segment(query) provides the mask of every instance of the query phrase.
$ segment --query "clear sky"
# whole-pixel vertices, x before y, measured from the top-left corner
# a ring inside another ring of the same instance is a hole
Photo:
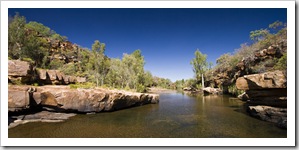
[[[171,79],[172,81],[191,78],[194,76],[190,62],[194,55],[195,50],[198,49],[203,53],[208,55],[208,61],[215,64],[218,57],[225,53],[232,53],[239,48],[241,43],[250,43],[249,32],[255,30],[263,28],[267,28],[269,24],[277,20],[287,22],[287,9],[260,9],[256,8],[250,9],[224,9],[220,8],[216,9],[207,8],[181,9],[177,8],[159,9],[155,8],[147,9],[130,9],[124,8],[116,9],[112,8],[92,9],[48,9],[13,9],[9,8],[9,15],[12,16],[17,12],[26,17],[27,21],[36,21],[49,27],[61,35],[67,36],[68,40],[83,47],[91,48],[92,43],[96,40],[106,44],[106,56],[114,58],[122,58],[123,53],[130,53],[139,48],[146,59],[145,70],[150,71],[153,75]]]

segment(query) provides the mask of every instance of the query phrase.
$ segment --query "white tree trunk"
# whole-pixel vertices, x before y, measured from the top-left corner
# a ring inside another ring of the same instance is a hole
[[[201,77],[202,75],[202,89],[204,89],[204,77],[202,73]]]

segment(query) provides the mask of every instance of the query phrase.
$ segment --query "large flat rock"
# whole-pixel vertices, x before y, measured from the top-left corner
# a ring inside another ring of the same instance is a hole
[[[8,76],[14,76],[21,77],[28,76],[28,74],[31,70],[32,69],[29,63],[29,62],[17,60],[8,60]]]
[[[246,75],[237,79],[236,82],[236,87],[241,90],[253,90],[269,88],[287,88],[287,79],[286,74],[282,71],[275,71],[271,72],[267,72],[259,74]]]
[[[96,88],[98,89],[72,89],[67,86],[41,86],[37,87],[23,86],[9,86],[9,92],[12,91],[9,95],[11,95],[9,98],[9,107],[14,108],[21,108],[32,105],[36,106],[47,107],[54,111],[61,112],[67,112],[71,111],[80,112],[91,112],[112,111],[126,108],[134,106],[138,106],[152,103],[154,104],[159,102],[159,95],[155,94],[140,93],[130,92],[118,90],[111,90]],[[29,95],[28,91],[32,93],[32,97],[34,104],[29,104]],[[33,90],[27,90],[29,89],[35,89]],[[18,96],[12,96],[16,94]],[[26,106],[24,101],[26,100]]]

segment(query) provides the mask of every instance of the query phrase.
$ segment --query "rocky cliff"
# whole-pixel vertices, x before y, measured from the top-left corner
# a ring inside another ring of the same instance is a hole
[[[248,107],[247,109],[250,114],[251,115],[260,119],[276,123],[279,127],[283,128],[287,128],[287,80],[286,73],[282,71],[275,71],[271,72],[267,72],[259,74],[246,75],[237,79],[236,84],[237,89],[245,90],[245,92],[237,97],[247,102]]]
[[[37,83],[40,85],[53,85],[51,84],[60,85],[64,85],[78,83],[82,83],[86,82],[86,78],[85,77],[81,77],[65,75],[64,73],[58,70],[37,69],[33,69],[32,65],[29,62],[17,60],[9,60],[8,63],[8,82],[14,84],[30,84]]]
[[[287,45],[286,41],[282,41],[278,44],[273,44],[266,48],[256,50],[248,52],[250,56],[245,56],[234,66],[219,67],[215,70],[209,73],[205,86],[210,86],[218,88],[221,87],[223,88],[223,92],[232,94],[234,94],[229,91],[229,87],[234,86],[238,78],[243,76],[262,72],[273,71],[273,68],[275,64],[273,60],[281,58],[286,52],[287,50]]]
[[[239,89],[244,90],[246,92],[239,96],[242,100],[245,100],[253,104],[258,104],[271,106],[282,107],[286,107],[287,105],[287,82],[286,73],[282,71],[275,71],[271,72],[267,72],[259,74],[246,75],[237,79],[236,83],[236,87]]]

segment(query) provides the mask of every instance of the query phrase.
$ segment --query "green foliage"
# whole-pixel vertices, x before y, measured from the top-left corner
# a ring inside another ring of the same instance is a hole
[[[81,83],[71,84],[69,85],[71,89],[79,89],[77,88],[88,89],[95,88],[95,87],[94,83],[90,82],[85,82],[87,83]]]
[[[267,29],[262,29],[258,30],[252,31],[250,33],[250,37],[252,40],[259,41],[263,39],[269,34],[269,30]]]
[[[268,26],[270,27],[268,28],[276,29],[284,25],[283,24],[283,23],[277,20],[278,21],[276,21]]]
[[[25,37],[26,29],[25,31],[26,18],[22,16],[19,15],[19,13],[16,13],[16,14],[11,20],[8,27],[8,56],[12,58],[13,59],[19,59],[21,56],[22,58],[22,50],[25,43]]]
[[[197,81],[201,80],[202,84],[202,88],[204,88],[204,76],[205,72],[209,69],[209,64],[212,65],[210,64],[212,63],[207,63],[206,58],[207,60],[207,56],[206,54],[202,54],[199,50],[198,48],[195,52],[195,58],[192,59],[191,63],[193,66],[193,71],[195,74],[196,79]]]
[[[193,70],[195,74],[196,78],[197,79],[199,80],[202,74],[207,70],[208,64],[206,61],[207,57],[207,55],[206,54],[202,54],[199,50],[200,49],[197,49],[194,54],[195,54],[195,59],[194,57],[191,61],[192,66],[193,64]]]
[[[38,35],[36,36],[49,37],[51,34],[51,30],[50,28],[43,25],[43,24],[36,22],[32,21],[28,23],[27,23],[25,27],[30,31],[28,32],[36,32],[32,34],[34,34]]]
[[[99,84],[99,80],[101,81],[100,84],[101,85],[105,84],[104,83],[104,80],[108,73],[109,65],[109,59],[105,56],[104,51],[105,53],[105,47],[106,47],[104,43],[100,43],[100,41],[96,40],[92,46],[92,55],[90,58],[90,63],[89,67],[94,69],[95,70],[91,72],[93,72],[95,76],[96,83],[97,87]]]
[[[34,64],[34,61],[30,58],[22,58],[22,61],[25,61],[31,63],[29,64]]]
[[[40,23],[36,22],[32,22],[26,23],[26,18],[17,13],[12,19],[11,17],[9,21],[8,44],[8,53],[10,58],[15,59],[29,58],[34,61],[34,65],[37,67],[49,68],[48,63],[47,57],[49,56],[49,51],[51,47],[50,43],[47,39],[66,39],[66,37],[63,37],[56,33],[48,27]]]
[[[228,92],[233,95],[236,96],[237,96],[243,93],[245,91],[237,89],[235,85],[236,84],[231,84],[233,85],[228,86]]]
[[[62,69],[63,67],[62,71],[64,74],[69,75],[75,75],[76,74],[78,70],[76,64],[74,63],[70,63],[63,65]]]
[[[56,40],[63,41],[61,42],[67,41],[67,37],[66,36],[62,36],[56,33],[55,33],[51,35],[51,39]]]
[[[139,83],[137,86],[136,91],[139,92],[143,93],[147,91],[146,86],[142,84]]]
[[[181,79],[183,80],[178,80],[174,82],[175,88],[177,90],[181,90],[186,87],[191,87],[200,89],[202,85],[201,84],[200,82],[198,85],[196,79]]]
[[[53,70],[59,69],[64,65],[64,61],[63,60],[55,59],[51,61],[49,65],[49,69],[55,69]]]
[[[287,70],[287,53],[285,53],[278,61],[275,65],[274,68],[280,70]]]

